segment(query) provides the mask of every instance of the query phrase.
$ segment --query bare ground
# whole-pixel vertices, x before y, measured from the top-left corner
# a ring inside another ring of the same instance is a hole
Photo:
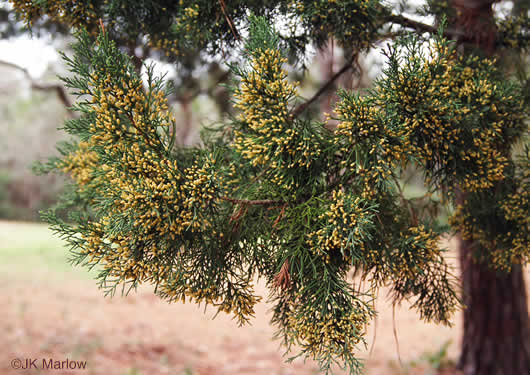
[[[270,375],[306,375],[318,373],[316,363],[297,360],[290,364],[285,363],[279,343],[271,339],[275,329],[268,324],[270,306],[263,302],[257,306],[255,318],[250,325],[241,328],[228,316],[219,314],[213,321],[214,311],[180,303],[169,304],[155,297],[149,288],[143,288],[127,297],[105,298],[94,282],[86,280],[53,280],[46,277],[46,272],[35,272],[34,277],[22,278],[0,275],[0,306],[0,374],[41,374],[156,375],[160,374],[191,375],[238,375],[247,374]],[[460,328],[460,315],[456,314],[452,328],[423,323],[406,305],[396,308],[394,320],[391,305],[385,295],[385,291],[381,291],[377,307],[380,315],[368,330],[368,348],[358,354],[366,360],[367,374],[435,374],[431,364],[421,358],[424,353],[436,353],[447,340],[452,340],[447,358],[457,358]],[[11,368],[11,360],[28,358],[61,360],[71,359],[87,361],[87,370],[15,370]],[[258,293],[267,297],[267,291],[261,283],[257,285]]]

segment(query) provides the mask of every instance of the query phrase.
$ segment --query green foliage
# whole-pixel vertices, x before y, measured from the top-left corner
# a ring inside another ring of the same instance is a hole
[[[413,374],[417,372],[413,369],[420,368],[426,374],[437,374],[445,369],[451,369],[454,365],[453,360],[448,357],[448,350],[452,340],[448,340],[442,344],[439,349],[432,352],[425,352],[416,360],[415,360],[398,367],[396,373],[401,374]],[[425,369],[425,364],[428,367]]]
[[[502,40],[511,48],[517,51],[523,51],[528,52],[530,45],[530,18],[523,11],[522,14],[508,17],[500,22],[498,26],[499,30],[498,30]]]
[[[448,349],[451,343],[451,340],[448,340],[440,347],[438,351],[431,353],[425,353],[421,358],[426,361],[433,369],[438,370],[449,364],[451,362],[447,357],[448,353]]]
[[[375,0],[368,0],[364,1],[354,0],[336,1],[320,0],[318,1],[310,0],[304,1],[294,1],[295,13],[299,15],[301,22],[310,32],[311,38],[319,47],[328,42],[330,36],[337,40],[340,45],[357,50],[368,49],[375,40],[374,38],[377,34],[377,30],[382,24],[382,22],[390,13],[389,9],[384,6],[381,1]]]
[[[14,208],[10,205],[7,199],[8,197],[7,191],[9,182],[10,180],[10,176],[8,171],[0,168],[0,218],[10,218],[13,216],[13,212]]]
[[[251,286],[256,277],[264,278],[270,288],[274,323],[289,352],[295,345],[303,356],[316,359],[327,373],[334,362],[345,366],[353,375],[362,369],[354,350],[364,343],[365,328],[375,314],[372,300],[381,286],[390,286],[394,304],[408,298],[424,320],[447,323],[458,304],[453,280],[439,244],[445,228],[437,222],[436,211],[425,207],[455,204],[457,190],[463,190],[469,197],[464,206],[458,207],[451,221],[455,229],[482,243],[503,240],[503,258],[488,248],[476,258],[489,260],[492,267],[502,270],[528,259],[528,222],[523,210],[527,205],[528,156],[515,163],[510,151],[528,132],[522,88],[502,74],[493,61],[475,56],[459,57],[455,45],[442,37],[443,29],[424,46],[417,37],[406,37],[387,50],[387,67],[373,89],[363,95],[342,90],[333,118],[339,123],[335,130],[327,129],[322,122],[297,117],[298,85],[288,80],[286,69],[289,41],[314,41],[318,47],[332,36],[355,54],[372,46],[390,13],[375,0],[246,3],[231,2],[229,10],[222,2],[143,2],[136,12],[123,14],[118,0],[94,7],[96,16],[121,13],[116,22],[125,22],[118,32],[131,30],[152,40],[168,40],[159,46],[174,57],[187,48],[215,53],[222,42],[236,44],[239,26],[247,25],[250,33],[244,44],[243,62],[231,68],[236,78],[232,90],[237,115],[219,128],[204,132],[203,147],[181,148],[174,142],[175,121],[168,110],[166,85],[148,68],[146,86],[131,61],[110,38],[116,25],[107,21],[109,32],[101,32],[94,42],[95,27],[79,34],[73,58],[64,57],[75,77],[63,79],[79,98],[74,108],[80,115],[63,126],[73,139],[59,147],[61,156],[42,166],[42,170],[69,173],[74,183],[56,210],[69,210],[69,220],[61,220],[51,211],[42,215],[70,245],[77,263],[99,267],[100,284],[112,293],[118,285],[155,284],[158,295],[168,300],[203,302],[233,314],[240,324],[248,322],[258,299]],[[74,2],[61,1],[45,7],[15,1],[30,20],[42,12],[67,18],[67,23],[91,25],[92,19],[69,20]],[[422,171],[427,192],[424,197],[406,198],[401,182],[408,167]],[[279,13],[301,27],[290,34],[276,32],[262,16]],[[166,17],[157,25],[145,21],[156,14],[157,5]],[[346,278],[353,270],[366,282],[356,286]],[[494,219],[495,231],[487,223]]]
[[[249,29],[249,37],[246,39],[245,44],[244,51],[248,52],[251,57],[257,57],[264,50],[270,49],[271,50],[278,48],[280,42],[280,38],[277,32],[271,28],[266,20],[261,17],[252,16],[249,17],[251,23]]]
[[[218,172],[213,169],[216,162],[214,154],[198,150],[187,160],[176,160],[170,152],[173,146],[174,120],[168,112],[161,80],[153,77],[150,69],[146,88],[126,57],[103,35],[93,48],[86,33],[80,36],[80,42],[75,48],[76,54],[74,60],[66,59],[77,77],[65,80],[68,87],[73,88],[78,96],[89,95],[90,99],[80,100],[75,107],[83,116],[66,123],[65,130],[80,137],[81,141],[76,145],[72,142],[61,149],[64,158],[55,161],[55,167],[73,176],[79,188],[66,203],[82,200],[90,209],[70,214],[70,220],[78,224],[75,228],[51,216],[47,216],[76,250],[76,262],[89,265],[102,264],[103,270],[100,274],[102,286],[113,288],[118,283],[125,281],[133,286],[140,282],[151,282],[157,285],[160,294],[169,299],[182,299],[186,296],[218,305],[220,309],[234,310],[242,323],[252,311],[251,272],[245,272],[244,253],[239,253],[237,243],[231,243],[228,251],[214,251],[224,243],[217,233],[227,222],[216,223],[230,214],[226,209],[215,204],[214,199],[219,196]]]
[[[426,16],[430,15],[434,16],[438,19],[444,19],[451,20],[455,19],[457,11],[456,10],[449,0],[427,0],[422,10],[420,11],[422,15]]]
[[[475,257],[501,271],[509,272],[514,264],[527,264],[530,258],[530,218],[528,214],[530,210],[530,150],[526,144],[524,152],[520,155],[509,165],[506,181],[502,185],[469,194],[465,202],[458,204],[454,215],[450,219],[451,224],[458,229],[463,239],[476,242],[481,245],[475,252]]]
[[[396,129],[397,136],[402,137],[405,147],[402,151],[413,153],[437,188],[459,185],[466,191],[475,191],[492,187],[495,182],[504,179],[503,173],[509,163],[505,154],[526,129],[524,107],[519,86],[513,82],[505,80],[492,60],[480,59],[476,56],[466,58],[457,56],[455,46],[443,40],[435,39],[429,49],[427,57],[420,52],[420,46],[414,41],[405,41],[405,46],[389,51],[389,67],[384,73],[384,78],[376,83],[377,99],[394,123],[386,125],[383,129]]]

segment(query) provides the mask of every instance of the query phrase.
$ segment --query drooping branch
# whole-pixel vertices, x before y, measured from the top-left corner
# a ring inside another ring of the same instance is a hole
[[[0,59],[0,64],[20,71],[24,73],[25,77],[30,81],[32,89],[44,91],[55,91],[59,99],[69,111],[72,104],[70,101],[64,88],[61,84],[50,84],[38,82],[34,81],[27,69],[13,63],[1,60]]]

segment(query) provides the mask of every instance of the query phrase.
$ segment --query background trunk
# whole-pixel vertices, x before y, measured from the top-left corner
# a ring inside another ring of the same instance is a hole
[[[509,375],[530,374],[530,330],[526,295],[522,267],[518,265],[514,267],[512,272],[508,274],[499,274],[475,262],[472,258],[471,242],[466,241],[460,241],[460,262],[462,270],[462,284],[463,300],[466,307],[464,311],[462,349],[459,363],[459,367],[465,375]]]
[[[458,365],[465,375],[509,375],[530,374],[530,322],[528,314],[528,305],[522,268],[518,265],[514,266],[512,272],[508,274],[493,271],[473,260],[472,253],[475,244],[460,239],[460,262],[462,273],[462,296],[464,304],[462,350]],[[458,16],[450,23],[465,34],[465,41],[459,41],[471,48],[479,48],[488,54],[494,54],[496,31],[492,8],[493,0],[452,0],[458,11]],[[465,194],[460,193],[460,200],[465,199]]]

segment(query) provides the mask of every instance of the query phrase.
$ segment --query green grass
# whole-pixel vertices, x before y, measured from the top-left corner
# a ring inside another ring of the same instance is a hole
[[[45,224],[26,223],[5,221],[0,221],[0,277],[7,276],[26,279],[33,279],[42,277],[63,280],[75,278],[80,279],[95,279],[96,271],[89,272],[87,268],[78,266],[72,266],[68,261],[70,254],[66,244],[52,233]]]

